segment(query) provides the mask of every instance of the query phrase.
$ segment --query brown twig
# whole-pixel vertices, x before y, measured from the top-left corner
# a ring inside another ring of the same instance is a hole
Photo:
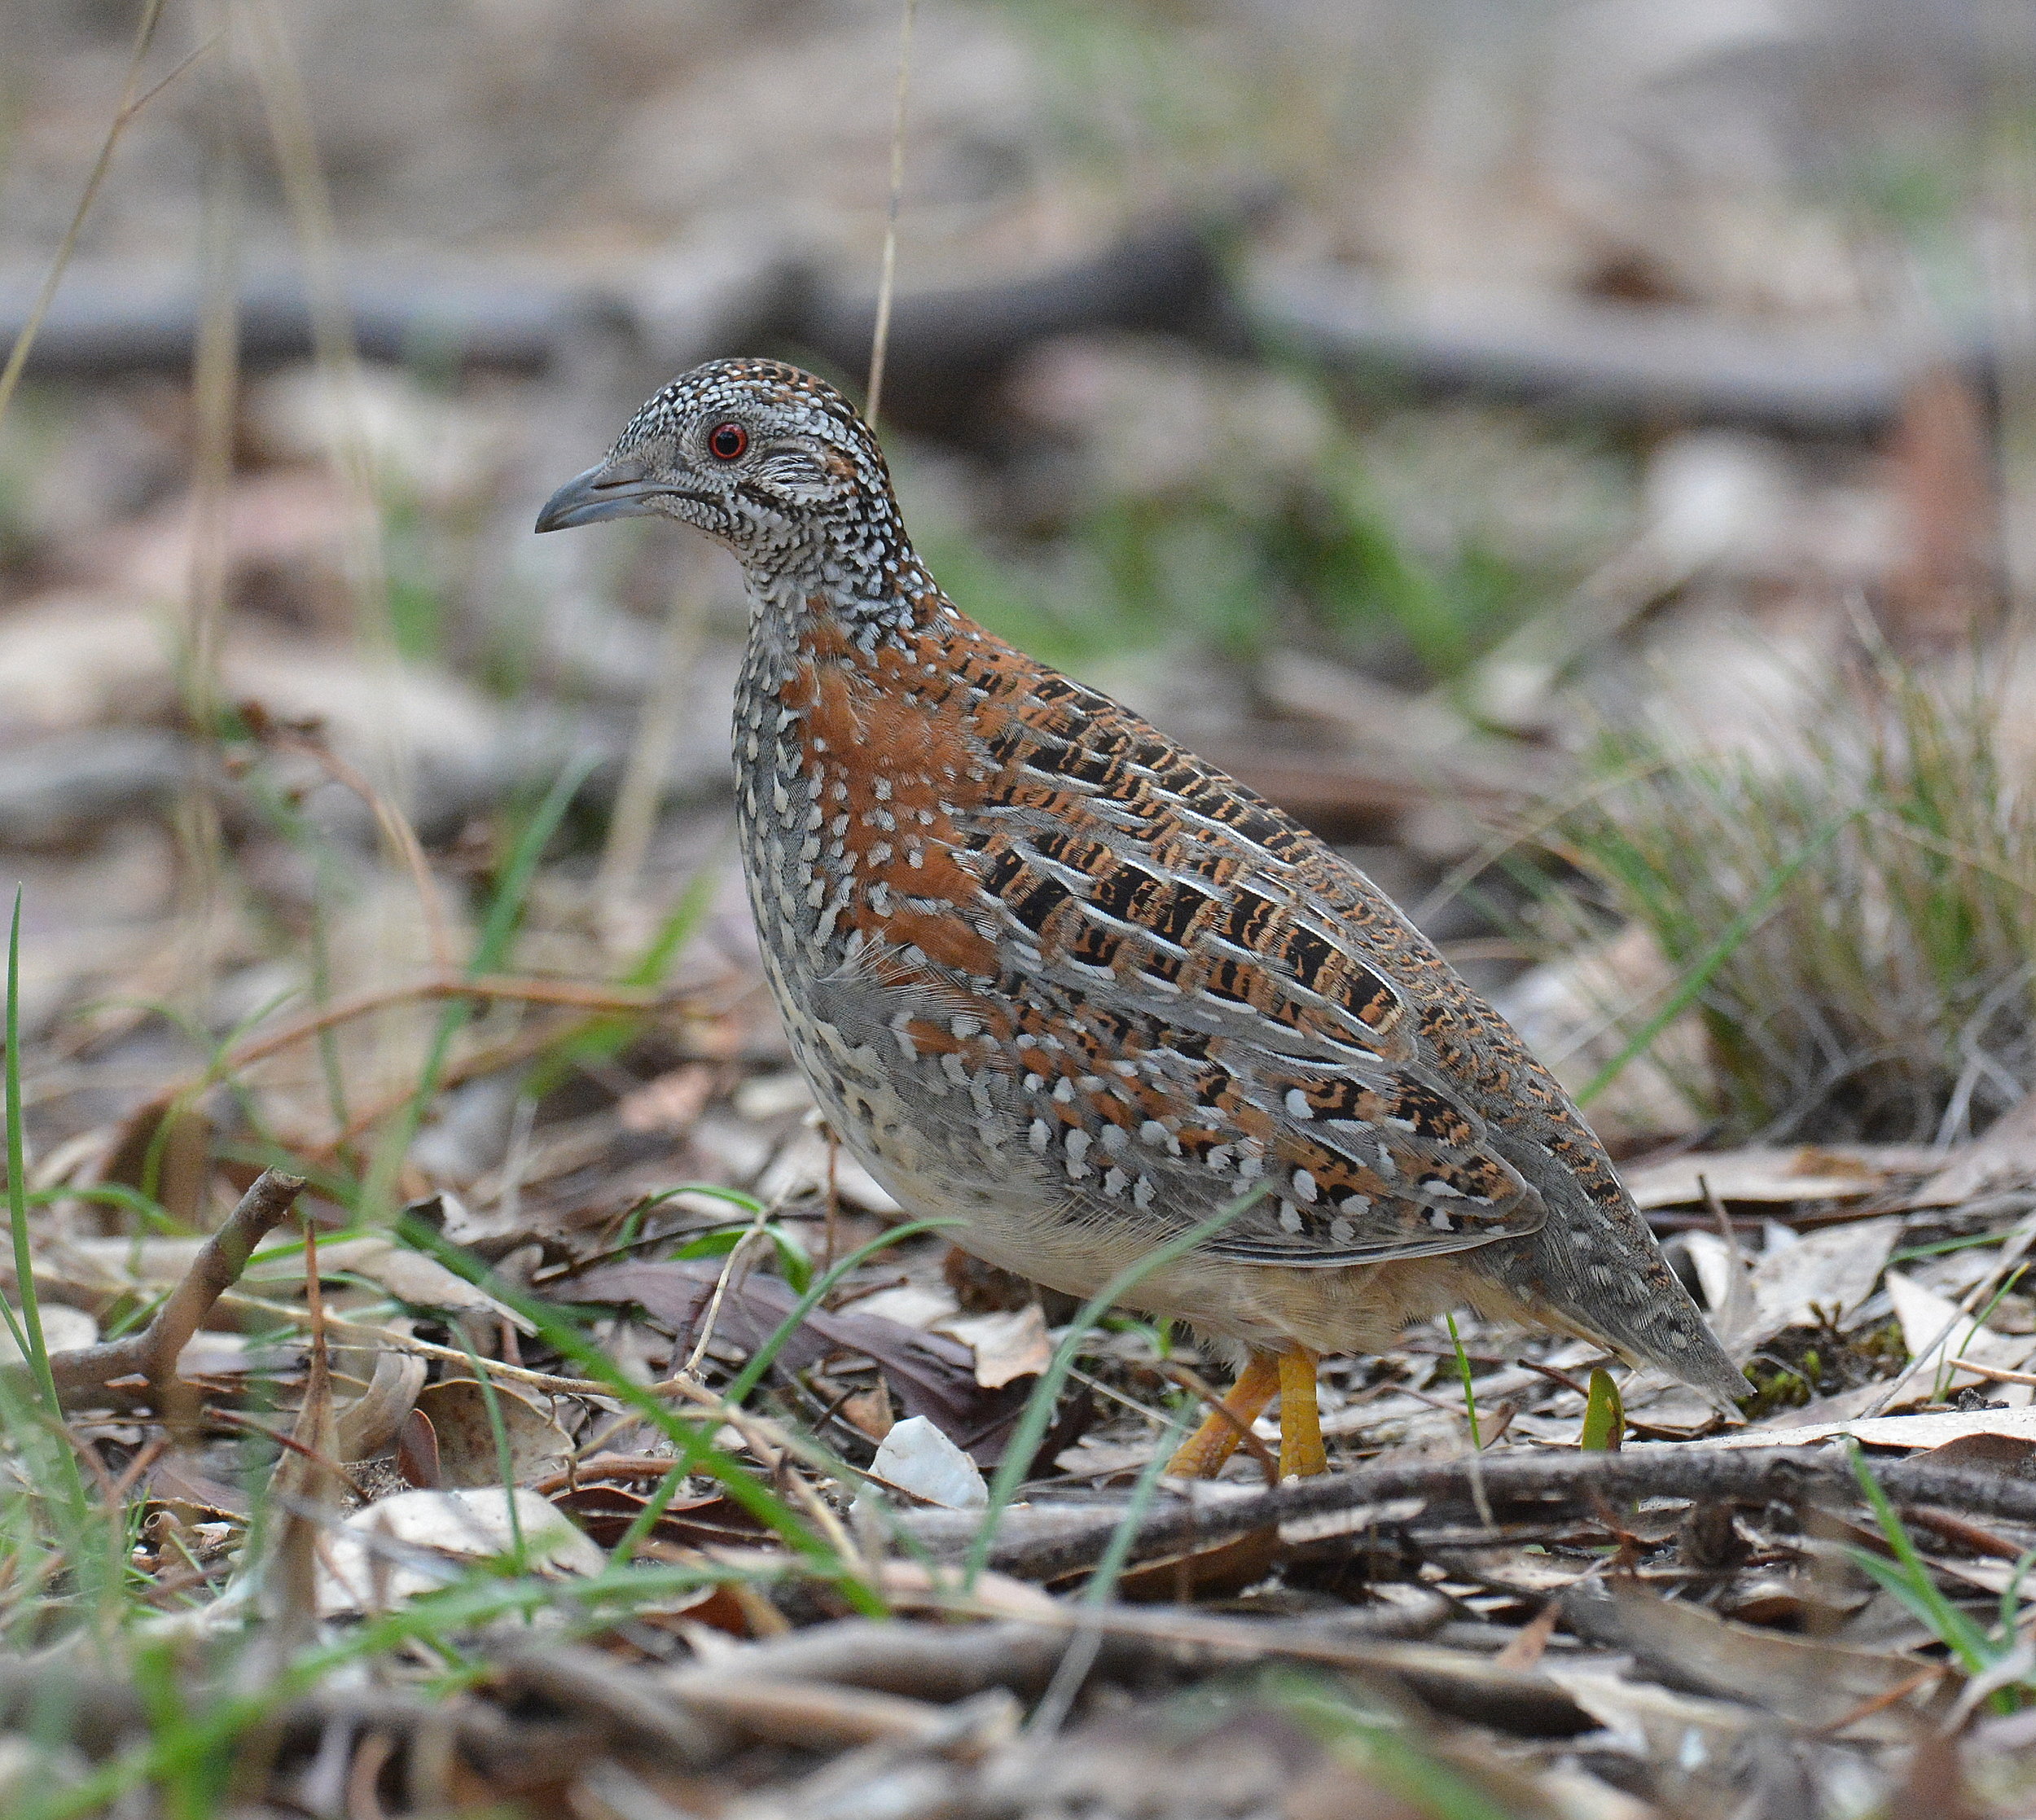
[[[1907,1508],[1902,1513],[1910,1524],[1928,1528],[1944,1540],[1974,1554],[2013,1562],[2021,1559],[2025,1549],[2020,1544],[1971,1521],[1955,1512],[1920,1503]]]
[[[116,1340],[53,1354],[49,1361],[61,1401],[70,1406],[86,1405],[112,1380],[138,1375],[147,1379],[154,1406],[160,1410],[174,1376],[177,1359],[215,1303],[239,1278],[255,1248],[284,1218],[306,1185],[304,1179],[270,1169],[257,1178],[226,1222],[207,1239],[183,1278],[142,1331]]]
[[[1529,1358],[1523,1357],[1516,1362],[1523,1368],[1587,1400],[1589,1392],[1586,1386],[1569,1373]]]

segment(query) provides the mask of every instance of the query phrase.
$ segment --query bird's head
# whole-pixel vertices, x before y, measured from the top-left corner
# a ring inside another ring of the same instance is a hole
[[[632,417],[604,461],[562,486],[545,505],[535,527],[542,533],[628,515],[662,515],[692,525],[730,546],[753,575],[772,576],[817,561],[836,577],[853,571],[880,575],[906,552],[884,461],[873,436],[852,406],[833,387],[795,366],[764,359],[709,362],[684,374],[656,393]]]

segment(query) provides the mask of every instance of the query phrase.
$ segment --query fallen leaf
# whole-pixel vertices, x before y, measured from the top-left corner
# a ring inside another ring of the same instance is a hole
[[[1867,1703],[1915,1681],[1919,1664],[1904,1656],[1850,1648],[1733,1623],[1683,1601],[1670,1601],[1636,1586],[1593,1580],[1580,1583],[1562,1595],[1563,1616],[1573,1631],[1587,1641],[1633,1655],[1670,1686],[1689,1692],[1741,1702],[1797,1726],[1815,1728],[1833,1725]],[[1913,1711],[1889,1710],[1874,1714],[1848,1730],[1891,1742],[1905,1742],[1915,1734]]]
[[[1779,1410],[1749,1428],[1749,1432],[1777,1430],[1788,1431],[1788,1440],[1792,1443],[1796,1432],[1822,1425],[1836,1425],[1865,1418],[1875,1409],[1887,1392],[1885,1381],[1875,1380],[1827,1397],[1818,1397],[1802,1406]]]
[[[918,1329],[947,1328],[959,1313],[954,1298],[941,1288],[924,1284],[907,1283],[880,1289],[845,1302],[840,1311],[860,1316],[873,1316]]]
[[[1870,1588],[1831,1572],[1737,1573],[1719,1593],[1717,1603],[1720,1615],[1752,1625],[1799,1631],[1829,1632],[1866,1607],[1871,1595]]]
[[[46,594],[15,607],[0,622],[0,735],[13,743],[29,735],[148,720],[171,707],[175,699],[173,624],[169,612],[131,593],[77,591]]]
[[[1064,1615],[1064,1607],[1037,1585],[988,1569],[976,1577],[972,1584],[959,1568],[924,1562],[893,1559],[882,1562],[878,1568],[880,1586],[887,1602],[902,1605],[962,1599],[991,1614],[1056,1621]]]
[[[441,1475],[436,1436],[428,1418],[413,1407],[399,1428],[395,1457],[397,1470],[406,1484],[415,1489],[441,1489]]]
[[[1735,1359],[1743,1359],[1785,1328],[1815,1321],[1819,1309],[1835,1317],[1852,1313],[1871,1295],[1903,1226],[1898,1217],[1854,1221],[1811,1231],[1762,1254],[1744,1272],[1747,1293],[1740,1301],[1741,1318],[1736,1323],[1713,1317],[1722,1339]],[[1678,1240],[1696,1263],[1707,1301],[1714,1310],[1730,1306],[1733,1253],[1720,1235],[1700,1230],[1683,1235]]]
[[[1686,1764],[1731,1758],[1739,1741],[1762,1724],[1759,1716],[1741,1705],[1720,1699],[1696,1697],[1643,1682],[1629,1681],[1608,1668],[1572,1666],[1545,1656],[1538,1670],[1608,1732],[1607,1748],[1648,1761]]]
[[[1990,1192],[2025,1186],[2036,1180],[2036,1094],[2031,1094],[2001,1116],[1977,1141],[1950,1151],[1943,1168],[1919,1186],[1910,1204],[1918,1208],[1956,1206]]]
[[[879,1215],[893,1217],[903,1209],[848,1150],[837,1145],[830,1158],[828,1141],[823,1132],[806,1127],[796,1132],[781,1147],[757,1181],[754,1191],[759,1199],[774,1207],[805,1195],[827,1195],[831,1177],[834,1191],[844,1204]]]
[[[694,1063],[660,1075],[624,1096],[615,1110],[622,1129],[636,1134],[682,1134],[691,1128],[712,1098],[716,1072],[704,1064]]]
[[[2021,1437],[1990,1431],[1964,1435],[1929,1450],[1927,1458],[1935,1464],[1980,1467],[2017,1478],[2036,1477],[2036,1436]]]
[[[382,1236],[368,1236],[320,1244],[318,1256],[320,1274],[344,1272],[366,1278],[405,1303],[441,1312],[473,1313],[511,1322],[522,1334],[531,1335],[538,1331],[531,1322],[432,1258]],[[252,1285],[302,1282],[304,1261],[300,1254],[267,1259],[248,1270],[244,1279]]]
[[[44,1301],[39,1307],[46,1350],[52,1353],[84,1349],[96,1343],[99,1332],[98,1322],[86,1312],[66,1305]],[[19,1363],[23,1355],[4,1326],[0,1326],[0,1364]],[[40,1270],[35,1274],[40,1281]]]
[[[1796,1426],[1780,1430],[1768,1427],[1750,1427],[1699,1441],[1642,1445],[1725,1447],[1802,1445],[1849,1436],[1869,1446],[1933,1449],[1970,1435],[1996,1435],[2036,1441],[2036,1407],[2023,1407],[1875,1417]]]
[[[1789,1203],[1804,1200],[1858,1199],[1878,1192],[1898,1177],[1918,1173],[1935,1165],[1938,1154],[1922,1146],[1753,1147],[1730,1152],[1683,1155],[1625,1173],[1623,1179],[1638,1208],[1647,1209],[1705,1204],[1705,1183],[1721,1202]]]
[[[762,1525],[741,1506],[723,1495],[674,1498],[649,1531],[649,1539],[674,1547],[692,1549],[755,1546],[765,1535]],[[555,1506],[570,1513],[595,1541],[605,1548],[613,1548],[646,1508],[658,1478],[651,1477],[641,1489],[601,1478],[568,1489],[540,1489]]]
[[[1053,1349],[1039,1305],[1033,1302],[1016,1311],[951,1319],[944,1323],[944,1330],[971,1346],[974,1353],[976,1383],[985,1388],[998,1388],[1020,1378],[1043,1374],[1051,1362]]]
[[[850,1309],[837,1313],[816,1308],[790,1336],[777,1356],[776,1368],[790,1373],[806,1370],[839,1352],[866,1356],[878,1363],[906,1415],[926,1417],[985,1467],[994,1467],[1025,1400],[1022,1391],[1011,1386],[989,1391],[976,1384],[973,1353],[960,1340]],[[638,1305],[683,1345],[690,1344],[721,1276],[719,1260],[626,1261],[602,1265],[553,1285],[551,1292],[564,1300]],[[716,1337],[746,1351],[760,1347],[791,1313],[797,1297],[781,1278],[754,1271],[729,1284],[716,1319]],[[1049,1445],[1055,1452],[1077,1438],[1070,1432],[1050,1435]]]
[[[173,1451],[162,1456],[149,1469],[145,1480],[150,1498],[175,1511],[184,1520],[193,1523],[224,1520],[244,1520],[251,1511],[251,1502],[245,1489],[223,1483],[206,1475],[193,1455]]]
[[[598,1577],[607,1563],[602,1550],[548,1502],[529,1491],[483,1487],[464,1490],[417,1490],[396,1493],[358,1511],[326,1537],[319,1554],[318,1610],[325,1617],[388,1610],[459,1579],[478,1563],[511,1555],[520,1530],[526,1570],[549,1578]],[[517,1519],[511,1522],[511,1497]]]
[[[880,1441],[895,1424],[897,1419],[886,1386],[880,1383],[871,1388],[852,1394],[842,1401],[839,1414],[870,1440]]]
[[[452,1488],[501,1485],[498,1449],[481,1385],[472,1378],[451,1378],[426,1387],[416,1397],[415,1406],[428,1419],[436,1437],[441,1485]],[[526,1396],[505,1383],[494,1385],[494,1403],[508,1444],[511,1474],[517,1483],[540,1477],[573,1456],[573,1437],[536,1398]]]
[[[1218,1542],[1139,1562],[1120,1574],[1113,1597],[1127,1603],[1181,1603],[1192,1596],[1222,1597],[1235,1594],[1263,1581],[1275,1568],[1283,1554],[1279,1528],[1267,1526]],[[1055,1591],[1086,1583],[1086,1572],[1053,1583]]]
[[[2019,1369],[2036,1347],[2036,1336],[2003,1335],[1984,1325],[1979,1313],[1962,1313],[1958,1304],[1899,1271],[1889,1271],[1885,1283],[1902,1331],[1904,1344],[1915,1361],[1909,1375],[1908,1385],[1928,1396],[1942,1383],[1947,1388],[1988,1382],[1981,1374],[1959,1370],[1948,1362],[1964,1357],[2009,1370]],[[2030,1387],[2002,1384],[1992,1393],[2011,1403],[2029,1403]]]
[[[363,1460],[377,1454],[416,1413],[415,1403],[426,1383],[428,1369],[423,1357],[391,1349],[375,1354],[368,1386],[361,1394],[340,1406],[336,1416],[339,1458],[344,1461]]]

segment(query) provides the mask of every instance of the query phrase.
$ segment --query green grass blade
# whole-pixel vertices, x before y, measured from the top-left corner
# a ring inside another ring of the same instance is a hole
[[[471,980],[499,970],[509,954],[527,894],[545,849],[598,760],[585,754],[565,768],[524,828],[495,889],[465,971]],[[471,1016],[472,1006],[466,1000],[453,999],[441,1013],[415,1092],[375,1151],[362,1194],[362,1208],[371,1217],[376,1209],[394,1208],[393,1187],[401,1165],[437,1089],[454,1037]]]
[[[42,1410],[55,1438],[62,1486],[70,1509],[74,1542],[81,1542],[90,1507],[81,1470],[66,1432],[63,1412],[49,1359],[33,1269],[29,1222],[19,1024],[20,935],[23,892],[17,886],[11,916],[7,957],[4,1072],[8,1212],[20,1315],[18,1324],[2,1296],[0,1300],[11,1333],[33,1378]]]
[[[889,1229],[840,1261],[818,1280],[810,1284],[794,1307],[723,1391],[723,1400],[730,1407],[739,1407],[758,1384],[791,1335],[839,1282],[869,1258],[905,1239],[943,1229],[958,1221],[945,1219],[912,1222]],[[625,1562],[662,1516],[687,1475],[676,1463],[614,1546],[612,1558]],[[730,1235],[739,1241],[741,1233]]]
[[[1791,860],[1771,874],[1765,885],[1731,922],[1683,976],[1666,1002],[1575,1097],[1576,1105],[1585,1107],[1613,1083],[1635,1059],[1648,1049],[1662,1032],[1695,1002],[1718,971],[1773,910],[1792,881],[1847,827],[1859,819],[1864,810],[1857,809],[1829,822],[1807,841]]]
[[[1617,1385],[1607,1370],[1597,1366],[1590,1375],[1586,1406],[1579,1444],[1583,1450],[1612,1451],[1621,1449],[1626,1428],[1622,1401]]]
[[[1863,1568],[1912,1609],[1974,1674],[1984,1673],[1998,1653],[1981,1631],[1942,1594],[1897,1512],[1867,1467],[1863,1450],[1854,1444],[1850,1451],[1850,1465],[1897,1561],[1893,1565],[1865,1550],[1854,1550]]]
[[[814,1563],[835,1570],[840,1567],[832,1550],[788,1505],[736,1461],[713,1446],[713,1424],[683,1419],[627,1375],[554,1305],[539,1300],[499,1278],[423,1222],[406,1217],[397,1229],[405,1243],[431,1256],[528,1320],[546,1344],[606,1387],[608,1393],[643,1415],[672,1443],[678,1478],[698,1471],[715,1478],[735,1501],[775,1532],[788,1546]],[[844,1591],[858,1609],[873,1616],[883,1608],[874,1591],[850,1581]]]
[[[1229,1226],[1270,1191],[1263,1185],[1247,1191],[1206,1220],[1175,1236],[1117,1273],[1081,1308],[1031,1393],[990,1485],[988,1506],[966,1559],[965,1583],[972,1588],[986,1566],[998,1525],[1051,1424],[1055,1405],[1087,1333],[1116,1302],[1152,1273],[1183,1256]]]
[[[1468,1427],[1474,1451],[1482,1451],[1482,1442],[1472,1384],[1472,1375],[1469,1361],[1459,1334],[1454,1313],[1446,1314],[1446,1328],[1452,1343],[1462,1388]]]

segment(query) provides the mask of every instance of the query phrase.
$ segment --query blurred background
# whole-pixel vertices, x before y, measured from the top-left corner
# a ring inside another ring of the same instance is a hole
[[[2020,0],[921,0],[912,41],[884,434],[921,550],[962,607],[1253,782],[1358,860],[1551,1056],[1623,1154],[1714,1136],[1951,1142],[2017,1103],[2033,1076],[2027,712],[2014,632],[2036,580],[2031,211],[2036,175],[2036,9]],[[313,1157],[335,1201],[455,1192],[476,1235],[608,1218],[639,1187],[690,1178],[785,1191],[815,1166],[801,1088],[757,985],[728,825],[727,701],[744,625],[734,565],[672,528],[637,522],[539,541],[533,513],[656,384],[704,357],[770,352],[862,387],[889,195],[900,8],[867,0],[3,0],[0,30],[0,344],[24,355],[0,424],[0,884],[24,885],[20,971],[32,1172],[39,1184],[125,1182],[188,1219],[271,1156]],[[463,1023],[431,996],[463,970],[511,978]]]

